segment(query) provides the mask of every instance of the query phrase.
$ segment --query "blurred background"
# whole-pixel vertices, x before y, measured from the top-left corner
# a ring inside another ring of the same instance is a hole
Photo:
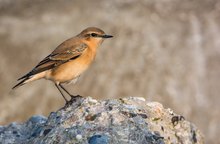
[[[220,73],[220,1],[215,0],[125,0],[48,0],[0,0],[0,116],[0,125],[5,125],[14,121],[21,122],[26,120],[33,115],[40,114],[47,116],[50,112],[55,111],[64,105],[64,100],[52,82],[42,80],[31,83],[11,92],[11,87],[16,83],[16,79],[28,72],[41,60],[63,41],[77,34],[87,27],[92,26],[99,27],[109,34],[114,35],[114,38],[105,41],[97,55],[96,60],[91,67],[80,79],[76,85],[68,85],[67,87],[72,93],[102,99],[106,99],[133,96],[144,97],[149,101],[157,101],[163,104],[167,108],[171,108],[177,113],[182,115],[188,120],[194,123],[202,132],[205,136],[206,142],[212,144],[220,143],[219,133],[220,107],[220,85],[219,81]]]

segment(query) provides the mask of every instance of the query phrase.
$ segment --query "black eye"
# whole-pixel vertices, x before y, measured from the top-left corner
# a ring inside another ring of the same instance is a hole
[[[97,37],[98,35],[95,33],[91,33],[92,38],[93,37]]]

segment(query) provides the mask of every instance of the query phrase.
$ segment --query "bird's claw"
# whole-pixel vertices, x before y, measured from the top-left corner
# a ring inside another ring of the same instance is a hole
[[[75,95],[71,95],[70,94],[71,98],[68,102],[67,100],[65,105],[67,106],[71,104],[72,104],[72,103],[77,101],[77,99],[81,99],[83,97],[79,95],[73,96]]]
[[[82,96],[78,95],[73,96],[75,95],[71,95],[71,99],[75,99],[82,98]]]

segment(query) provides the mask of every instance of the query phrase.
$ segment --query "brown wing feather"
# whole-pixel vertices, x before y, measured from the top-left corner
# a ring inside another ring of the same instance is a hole
[[[78,44],[70,46],[69,46],[64,43],[63,42],[63,46],[62,44],[49,55],[42,60],[33,70],[17,80],[20,80],[26,78],[39,73],[47,70],[52,69],[59,66],[64,63],[69,62],[67,61],[73,60],[79,57],[87,47],[87,45],[83,43]],[[67,47],[62,47],[65,46]]]

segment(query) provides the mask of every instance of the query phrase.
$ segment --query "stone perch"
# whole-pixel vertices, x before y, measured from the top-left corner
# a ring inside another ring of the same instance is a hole
[[[34,116],[24,123],[12,123],[7,126],[0,126],[0,143],[7,144],[62,144],[62,143],[69,144],[143,144],[200,144],[204,143],[202,135],[198,129],[190,122],[186,121],[184,117],[176,114],[171,109],[164,109],[160,103],[154,102],[146,102],[144,98],[133,97],[120,99],[104,100],[99,101],[89,97],[87,98],[83,98],[71,99],[70,103],[56,112],[51,113],[48,118],[41,116]]]

